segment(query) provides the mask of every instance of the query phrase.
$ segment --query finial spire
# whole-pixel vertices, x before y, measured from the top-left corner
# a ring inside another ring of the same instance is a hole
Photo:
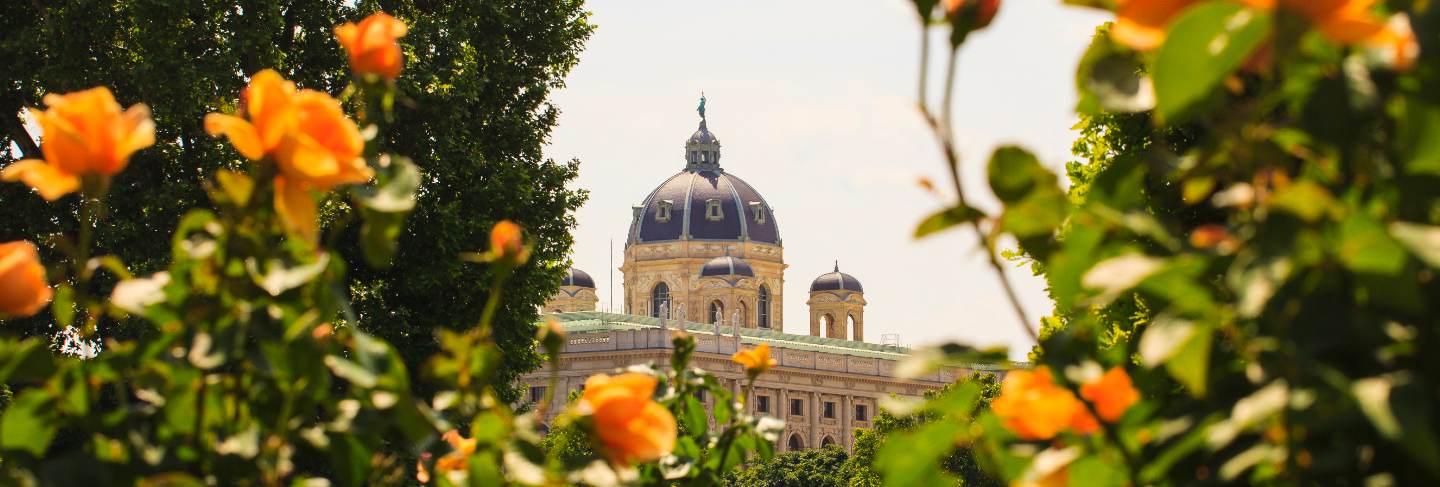
[[[834,268],[834,272],[839,272],[838,267],[838,260],[839,259],[835,260]]]

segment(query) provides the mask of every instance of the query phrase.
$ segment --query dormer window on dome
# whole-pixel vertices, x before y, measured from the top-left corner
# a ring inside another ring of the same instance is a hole
[[[765,224],[767,218],[764,206],[759,201],[751,201],[747,203],[751,212],[754,216],[755,223],[761,225]]]
[[[661,200],[657,206],[655,218],[657,222],[668,222],[671,218],[673,207],[673,200]]]
[[[723,220],[724,214],[722,203],[720,199],[712,198],[706,200],[706,220],[715,221]]]

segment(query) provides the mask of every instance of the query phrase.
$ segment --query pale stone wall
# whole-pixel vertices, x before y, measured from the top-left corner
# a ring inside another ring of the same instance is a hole
[[[542,308],[541,314],[550,313],[595,311],[598,301],[598,297],[593,289],[579,286],[562,286],[557,292]]]
[[[727,242],[682,240],[664,242],[632,244],[625,249],[624,264],[618,269],[623,273],[625,314],[651,316],[651,292],[659,282],[665,282],[670,289],[672,317],[679,317],[682,312],[685,320],[712,323],[714,317],[706,316],[709,303],[719,298],[725,305],[725,324],[730,325],[732,314],[744,302],[745,315],[742,319],[745,328],[756,328],[758,319],[757,296],[760,286],[765,285],[770,293],[770,328],[779,331],[783,330],[783,291],[784,277],[783,248],[777,245],[749,241]],[[754,271],[755,278],[742,278],[732,284],[715,278],[701,278],[699,274],[703,265],[712,258],[726,255],[727,249],[730,255],[747,260]]]
[[[747,409],[752,413],[786,419],[786,429],[777,443],[777,451],[788,451],[790,437],[796,437],[803,448],[813,448],[829,441],[849,450],[853,447],[855,428],[870,428],[882,398],[891,396],[918,398],[926,391],[944,386],[969,373],[963,369],[945,369],[917,379],[900,379],[893,376],[894,365],[905,355],[867,351],[855,354],[788,348],[785,341],[763,340],[771,345],[779,364],[755,383],[755,398],[765,397],[768,411],[756,411],[761,399],[748,400]],[[544,419],[547,423],[563,410],[568,393],[579,388],[586,378],[597,373],[611,374],[630,365],[647,364],[662,368],[669,364],[671,328],[645,327],[639,329],[578,333],[571,334],[562,355],[559,378],[553,400]],[[729,358],[736,350],[737,342],[728,325],[717,339],[712,328],[689,329],[697,340],[697,351],[691,365],[713,373],[736,394],[743,393],[744,371]],[[549,375],[543,370],[523,376],[520,383],[528,387],[546,387]],[[755,337],[743,337],[743,347],[750,348],[760,341]],[[791,414],[791,400],[799,400],[800,414]],[[831,403],[832,418],[825,415],[825,403]],[[706,407],[713,406],[714,397],[705,397]]]

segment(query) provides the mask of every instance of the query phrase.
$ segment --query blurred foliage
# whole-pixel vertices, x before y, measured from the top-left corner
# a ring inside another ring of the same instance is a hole
[[[836,444],[824,447],[780,453],[770,460],[749,465],[745,469],[732,472],[726,479],[726,485],[753,487],[840,487],[846,485],[845,477],[841,472],[842,467],[848,460],[845,450]]]
[[[910,439],[921,426],[946,419],[938,409],[925,409],[910,415],[898,415],[882,408],[873,419],[873,428],[866,430],[857,430],[851,455],[842,468],[839,477],[844,480],[839,484],[854,487],[868,487],[886,485],[879,471],[875,468],[877,456],[886,448],[898,452],[905,448],[903,441]],[[971,448],[949,448],[938,461],[941,470],[953,480],[953,485],[988,487],[1005,485],[985,472],[978,463]],[[979,391],[968,414],[972,417],[982,411],[988,410],[990,401],[999,394],[999,380],[993,373],[976,373],[944,388],[927,391],[923,397],[930,401],[949,396],[961,387],[976,387]],[[890,446],[892,440],[897,442]]]
[[[375,147],[409,156],[426,175],[413,214],[386,241],[399,241],[393,267],[381,270],[363,264],[354,207],[341,199],[327,202],[320,213],[345,235],[335,241],[347,265],[348,290],[365,329],[392,342],[412,369],[437,350],[431,330],[437,327],[461,329],[475,326],[474,312],[483,305],[492,275],[486,268],[457,262],[455,254],[476,248],[493,224],[504,217],[525,224],[537,242],[533,263],[517,270],[498,316],[497,341],[506,352],[501,370],[505,384],[540,363],[530,344],[537,307],[557,289],[572,242],[573,212],[585,200],[585,192],[564,187],[578,175],[578,161],[556,162],[544,159],[541,150],[559,112],[546,101],[575,63],[593,28],[579,0],[533,2],[323,1],[259,0],[104,2],[63,0],[0,2],[0,56],[9,66],[0,83],[0,165],[36,154],[20,108],[40,106],[42,94],[73,91],[98,85],[109,86],[125,106],[142,100],[151,107],[157,128],[155,147],[137,154],[128,169],[113,180],[104,224],[95,236],[97,252],[118,255],[141,275],[164,269],[170,257],[169,232],[190,207],[213,207],[202,190],[203,182],[221,168],[239,169],[237,155],[202,130],[203,114],[231,110],[247,77],[263,68],[274,68],[303,87],[339,95],[348,82],[343,56],[331,35],[333,25],[381,8],[408,21],[406,74],[396,81],[404,95],[394,102],[395,116],[405,123],[387,124]],[[0,185],[0,202],[8,211],[0,241],[78,232],[78,198],[48,206],[22,185]],[[130,336],[149,332],[142,324],[127,322],[101,330],[101,336]],[[54,328],[42,318],[9,323],[31,334],[54,334]],[[116,281],[101,275],[92,291],[104,295]],[[513,402],[519,394],[502,384],[501,398]],[[417,392],[432,389],[418,380]],[[45,248],[49,261],[60,254]]]
[[[1118,22],[1100,28],[1077,69],[1079,132],[1065,205],[1053,205],[1057,179],[1019,147],[997,148],[987,168],[991,188],[1004,207],[995,215],[974,215],[961,197],[955,222],[983,226],[987,250],[1008,239],[1045,279],[1056,308],[1043,324],[1034,358],[1093,413],[1098,392],[1082,393],[1103,370],[1122,370],[1128,378],[1104,390],[1138,390],[1141,400],[1093,428],[1069,427],[1053,437],[1019,432],[1009,419],[985,412],[972,420],[962,413],[928,425],[933,440],[969,443],[983,466],[1007,483],[1055,485],[1429,485],[1440,481],[1440,430],[1436,430],[1440,366],[1422,351],[1440,346],[1434,327],[1440,286],[1433,277],[1440,253],[1440,197],[1433,140],[1440,140],[1440,9],[1432,2],[1184,2],[1076,0],[1072,3],[1116,11]],[[912,446],[908,453],[928,463],[875,461],[890,485],[929,485],[942,475],[939,458]],[[919,224],[925,235],[944,229],[932,216]],[[1019,382],[1009,393],[1022,402],[1027,387]],[[937,129],[937,138],[949,152],[949,136]],[[943,397],[930,400],[925,408],[945,407]]]

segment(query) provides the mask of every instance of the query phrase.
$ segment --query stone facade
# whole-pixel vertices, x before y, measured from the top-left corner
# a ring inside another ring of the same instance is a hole
[[[787,427],[777,442],[777,452],[835,444],[849,450],[853,447],[855,429],[870,428],[882,399],[893,395],[903,398],[919,398],[927,390],[942,387],[969,373],[966,369],[948,369],[915,379],[895,378],[894,369],[907,350],[881,345],[744,328],[737,342],[733,326],[721,326],[718,335],[714,324],[684,323],[685,330],[697,338],[697,349],[692,364],[715,375],[736,394],[743,393],[744,370],[729,358],[740,347],[751,348],[760,343],[768,343],[779,365],[756,380],[754,397],[746,406],[749,413],[785,419]],[[586,378],[597,373],[611,374],[630,365],[647,364],[662,368],[668,364],[671,352],[670,334],[681,326],[681,322],[631,315],[591,312],[554,315],[568,330],[568,342],[561,356],[559,380],[545,422],[551,421],[564,407],[568,393],[580,388]],[[547,371],[538,371],[521,378],[521,384],[530,388],[527,398],[533,402],[544,396],[549,377]],[[707,407],[713,406],[714,397],[705,397]]]
[[[756,242],[710,242],[689,240],[653,243],[639,243],[626,246],[623,265],[619,269],[624,275],[625,313],[635,315],[658,316],[654,298],[658,286],[663,283],[669,298],[671,318],[704,323],[715,323],[711,305],[719,302],[725,324],[731,325],[737,316],[744,328],[762,328],[758,298],[762,285],[768,295],[768,329],[783,329],[783,273],[787,266],[783,262],[783,248],[778,245]],[[728,255],[745,259],[753,269],[754,276],[729,279],[699,276],[701,267],[712,258]]]

